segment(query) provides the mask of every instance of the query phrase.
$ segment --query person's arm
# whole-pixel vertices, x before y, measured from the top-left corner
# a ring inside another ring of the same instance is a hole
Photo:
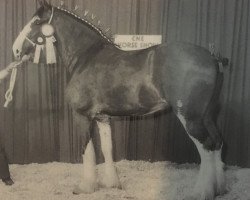
[[[1,70],[0,71],[0,83],[1,81],[1,80],[8,76],[8,75],[12,70],[12,69],[17,67],[21,65],[22,63],[27,62],[30,58],[30,56],[28,55],[24,55],[20,61],[15,61],[10,63],[5,69]]]
[[[18,63],[18,62],[15,61],[15,62],[10,63],[6,68],[1,70],[0,73],[0,81],[6,77],[7,77],[9,73],[10,73],[13,68],[15,68]]]

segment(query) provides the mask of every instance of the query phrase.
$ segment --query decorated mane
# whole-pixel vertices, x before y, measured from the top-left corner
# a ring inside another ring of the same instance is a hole
[[[83,19],[85,18],[79,16],[73,12],[66,9],[58,6],[59,7],[55,7],[59,10],[67,14],[68,14],[76,19],[81,20],[79,21],[83,22],[89,26],[98,33],[106,40],[111,44],[117,47],[118,47],[120,46],[116,44],[112,41],[114,40],[105,34],[110,31],[110,28],[108,28],[104,31],[99,27],[95,25],[86,19]],[[84,11],[84,16],[87,16],[88,15],[88,11]],[[95,18],[95,17],[92,13],[91,19],[94,20]],[[98,21],[98,25],[100,25],[100,21]]]

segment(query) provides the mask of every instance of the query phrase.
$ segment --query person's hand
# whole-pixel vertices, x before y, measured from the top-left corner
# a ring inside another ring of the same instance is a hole
[[[5,68],[9,71],[13,69],[13,68],[18,67],[18,66],[20,63],[20,61],[15,61],[11,63]]]
[[[20,67],[22,63],[27,62],[30,58],[30,56],[28,55],[24,55],[21,60],[22,61],[15,61],[9,64],[6,68],[7,71],[13,70],[11,69],[18,67],[19,65]]]
[[[30,55],[24,55],[21,60],[23,61],[21,62],[26,62],[30,59]]]

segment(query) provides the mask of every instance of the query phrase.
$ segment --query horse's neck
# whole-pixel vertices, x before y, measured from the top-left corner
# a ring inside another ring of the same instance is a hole
[[[72,72],[72,70],[75,66],[74,65],[79,62],[79,59],[81,59],[81,63],[84,63],[84,59],[88,59],[87,56],[89,50],[96,46],[101,46],[107,42],[97,33],[89,28],[89,27],[74,19],[71,19],[70,16],[58,16],[55,21],[56,24],[54,25],[56,34],[57,44],[57,49],[60,56],[65,67],[67,67],[70,72]],[[94,56],[93,54],[88,56]]]

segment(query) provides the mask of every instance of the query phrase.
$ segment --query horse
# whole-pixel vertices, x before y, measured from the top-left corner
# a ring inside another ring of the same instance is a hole
[[[83,167],[81,173],[81,182],[74,189],[73,194],[92,193],[98,189],[94,146],[92,138],[93,132],[93,127],[97,127],[100,135],[101,147],[104,156],[105,164],[103,186],[110,188],[122,188],[112,155],[112,139],[110,121],[111,116],[126,116],[149,115],[162,110],[171,109],[180,121],[188,135],[197,148],[201,160],[199,174],[192,195],[188,198],[203,200],[212,200],[217,195],[225,193],[225,185],[224,164],[221,158],[221,152],[223,144],[222,138],[215,121],[219,96],[223,79],[223,74],[215,57],[205,48],[188,43],[178,42],[158,45],[142,50],[124,51],[117,47],[105,34],[103,30],[84,18],[80,17],[61,7],[55,7],[43,0],[41,5],[32,18],[19,34],[13,45],[13,52],[16,59],[21,59],[24,55],[28,55],[32,58],[36,57],[35,47],[44,40],[52,35],[57,39],[50,46],[50,50],[54,50],[70,74],[70,79],[65,90],[65,97],[72,108],[74,118],[81,128],[86,138],[83,156]]]

